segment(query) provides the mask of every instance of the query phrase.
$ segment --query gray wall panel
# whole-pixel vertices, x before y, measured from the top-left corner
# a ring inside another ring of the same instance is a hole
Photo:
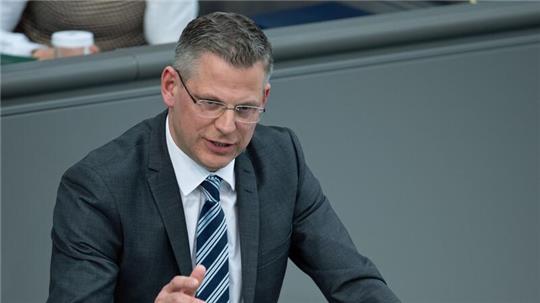
[[[297,131],[312,168],[320,179],[335,208],[350,230],[358,248],[374,259],[396,292],[407,302],[537,302],[540,298],[538,291],[540,267],[539,160],[540,44],[441,56],[298,77],[274,79],[269,114],[265,122],[287,124]],[[291,296],[287,302],[312,301],[317,297],[309,283],[299,284],[301,274],[292,271],[285,285],[284,297]],[[356,198],[352,193],[353,189],[358,191]],[[351,178],[340,181],[343,175]]]
[[[91,150],[103,144],[122,133],[134,124],[163,110],[161,101],[157,95],[152,98],[143,98],[104,103],[90,106],[71,107],[27,114],[2,117],[2,282],[2,302],[11,303],[45,302],[48,291],[49,269],[51,246],[50,233],[52,225],[52,213],[56,197],[56,192],[61,175],[70,166],[83,157]]]

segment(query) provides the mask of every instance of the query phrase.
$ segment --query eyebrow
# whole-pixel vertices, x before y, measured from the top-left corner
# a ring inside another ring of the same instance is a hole
[[[227,104],[229,104],[218,97],[210,94],[205,96],[201,96],[196,94],[193,94],[193,95],[196,99],[203,100],[213,101],[222,103]],[[244,105],[248,106],[252,106],[259,107],[260,106],[257,101],[250,100],[237,104],[234,105],[237,106],[244,106]]]

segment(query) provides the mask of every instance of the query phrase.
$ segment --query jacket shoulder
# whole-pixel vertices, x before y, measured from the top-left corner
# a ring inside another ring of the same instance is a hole
[[[272,173],[282,174],[281,169],[285,169],[288,174],[298,169],[304,163],[304,158],[302,150],[297,138],[293,131],[285,127],[258,125],[256,129],[253,137],[245,152],[248,157],[251,161],[257,173],[265,172],[268,167]]]
[[[89,167],[98,170],[104,167],[112,168],[124,164],[133,166],[133,163],[146,163],[147,155],[152,141],[152,137],[160,127],[160,123],[162,118],[162,114],[157,116],[140,122],[126,131],[121,135],[114,139],[90,152],[81,160],[72,166],[70,169],[74,169],[80,167]]]
[[[296,137],[293,132],[293,131],[286,127],[258,125],[256,129],[253,137],[249,147],[253,148],[274,149],[285,149],[287,152],[293,145],[297,144]]]

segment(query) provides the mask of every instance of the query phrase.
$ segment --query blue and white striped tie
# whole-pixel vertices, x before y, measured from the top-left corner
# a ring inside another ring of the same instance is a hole
[[[197,225],[196,232],[196,263],[204,265],[206,269],[206,275],[196,294],[197,298],[204,300],[208,303],[220,303],[229,302],[229,275],[227,229],[224,213],[219,203],[220,197],[219,190],[222,179],[218,176],[214,175],[210,175],[201,184],[203,193],[205,194],[206,200],[201,211]]]

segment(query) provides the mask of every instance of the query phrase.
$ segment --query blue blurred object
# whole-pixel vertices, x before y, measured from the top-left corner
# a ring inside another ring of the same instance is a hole
[[[323,2],[318,4],[298,8],[274,11],[268,13],[260,14],[253,16],[252,19],[263,29],[309,23],[362,16],[371,14],[371,13],[337,2]]]

